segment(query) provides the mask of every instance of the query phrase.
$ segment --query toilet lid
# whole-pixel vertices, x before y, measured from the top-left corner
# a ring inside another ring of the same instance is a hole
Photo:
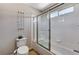
[[[17,53],[22,54],[27,54],[29,49],[28,48],[27,46],[21,46],[23,47],[19,47],[17,51]]]

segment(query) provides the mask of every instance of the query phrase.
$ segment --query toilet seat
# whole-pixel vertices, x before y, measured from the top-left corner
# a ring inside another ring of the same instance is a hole
[[[17,49],[17,54],[20,55],[27,55],[29,51],[29,48],[26,46],[22,46]]]

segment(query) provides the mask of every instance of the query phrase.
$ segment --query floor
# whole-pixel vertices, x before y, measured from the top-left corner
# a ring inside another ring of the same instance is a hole
[[[40,55],[38,52],[33,49],[32,48],[29,52],[29,55]]]

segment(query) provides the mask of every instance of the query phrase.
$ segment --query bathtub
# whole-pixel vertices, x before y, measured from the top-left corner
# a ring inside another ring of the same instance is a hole
[[[51,51],[57,55],[79,55],[79,53],[73,51],[73,49],[70,49],[66,47],[56,44],[53,44],[51,48]]]

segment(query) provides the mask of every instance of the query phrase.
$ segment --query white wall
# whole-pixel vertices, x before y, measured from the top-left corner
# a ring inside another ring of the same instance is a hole
[[[27,4],[0,4],[0,54],[11,54],[15,48],[15,40],[17,36],[17,23],[16,25],[17,17],[17,10],[22,11],[24,11],[26,17],[27,16],[37,15],[39,12],[36,10],[27,6],[25,5]],[[29,39],[27,41],[28,43],[26,44],[30,46],[31,34],[31,19],[29,18],[30,19],[24,18],[25,20],[25,32],[27,35],[25,36]]]

